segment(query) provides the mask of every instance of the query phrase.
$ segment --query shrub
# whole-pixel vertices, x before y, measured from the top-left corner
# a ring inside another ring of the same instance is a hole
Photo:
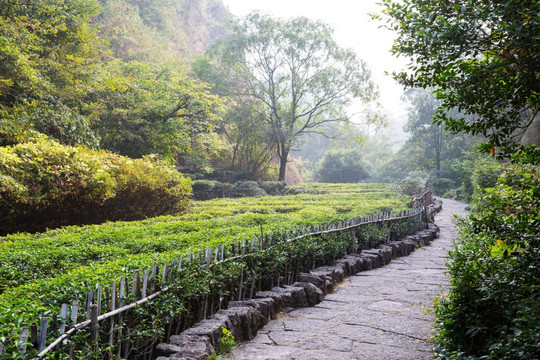
[[[0,234],[21,231],[35,232],[64,225],[98,223],[109,220],[132,220],[165,214],[184,212],[189,204],[190,181],[184,178],[173,168],[155,157],[133,160],[104,151],[94,151],[81,147],[73,147],[62,145],[54,141],[41,138],[34,141],[21,143],[13,146],[0,148],[0,203],[4,206],[0,207]]]
[[[402,194],[411,196],[417,194],[421,193],[425,190],[429,176],[427,172],[421,171],[412,171],[403,179],[397,183],[391,184],[391,189]]]
[[[265,191],[258,186],[257,182],[251,181],[242,181],[234,184],[230,191],[230,196],[233,197],[261,196],[267,195],[266,191]]]
[[[192,188],[194,193],[199,192],[204,192],[213,190],[214,186],[219,182],[211,180],[195,180],[192,185]]]
[[[285,182],[273,181],[258,181],[258,186],[265,191],[269,195],[281,195],[285,193],[285,189],[287,185],[287,183]]]
[[[451,285],[451,292],[436,303],[437,349],[440,357],[446,359],[534,359],[540,357],[540,277],[537,270],[540,259],[540,241],[538,234],[540,227],[540,167],[513,166],[481,168],[475,175],[476,189],[471,216],[460,223],[460,237],[450,255],[451,261],[448,266]],[[494,173],[500,174],[493,187],[483,188],[491,183]]]
[[[455,184],[453,180],[447,178],[437,177],[435,176],[430,179],[430,182],[431,188],[436,195],[442,195],[446,193],[455,188]]]
[[[478,169],[473,173],[472,178],[473,185],[476,191],[480,191],[484,189],[494,187],[497,183],[499,176],[501,175],[502,169],[500,165],[491,165],[489,166],[484,166]]]

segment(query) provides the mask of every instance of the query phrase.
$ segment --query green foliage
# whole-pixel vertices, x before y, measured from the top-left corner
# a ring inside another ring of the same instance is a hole
[[[240,181],[232,183],[226,183],[213,180],[196,180],[193,184],[193,195],[196,200],[206,200],[216,198],[230,197],[234,198],[239,197],[273,195],[281,195],[285,193],[285,187],[288,185],[284,182],[268,181]]]
[[[489,187],[476,189],[473,211],[468,219],[460,222],[460,237],[450,255],[451,261],[448,266],[451,284],[450,293],[439,299],[436,305],[437,323],[437,351],[440,357],[446,359],[509,359],[538,358],[540,354],[540,309],[538,265],[540,261],[539,241],[540,217],[539,199],[540,179],[538,167],[517,165],[509,166],[500,165],[498,169],[499,176],[497,181]],[[491,174],[487,177],[479,176],[481,186],[488,186],[495,169],[489,168],[478,173]]]
[[[66,3],[55,0],[38,0],[32,2],[32,6],[16,1],[3,1],[0,8],[0,146],[13,144],[33,135],[32,130],[52,135],[65,144],[82,144],[97,146],[97,139],[93,136],[88,119],[84,117],[79,106],[79,98],[101,85],[95,76],[99,69],[99,63],[106,52],[104,43],[97,37],[95,30],[90,24],[90,19],[98,13],[100,4],[96,1],[71,1]]]
[[[411,171],[405,178],[400,181],[396,183],[392,184],[391,189],[402,194],[411,196],[417,194],[424,192],[428,184],[429,174],[423,171]]]
[[[227,354],[231,352],[233,350],[234,346],[234,337],[230,331],[225,328],[221,327],[223,328],[221,330],[223,335],[220,339],[220,347],[217,353],[221,355]]]
[[[436,176],[430,178],[429,182],[431,190],[437,195],[442,195],[449,192],[451,190],[456,188],[455,182],[453,180],[446,178],[440,177],[436,177]]]
[[[0,4],[0,146],[13,145],[25,140],[39,137],[39,133],[45,134],[67,145],[84,145],[94,148],[100,147],[120,154],[137,158],[153,154],[172,159],[180,156],[181,164],[207,169],[211,158],[222,150],[222,141],[213,131],[218,118],[219,99],[210,93],[207,85],[190,80],[182,71],[183,66],[176,51],[169,51],[168,36],[161,36],[165,26],[171,38],[176,31],[171,28],[174,16],[189,15],[184,2],[166,2],[155,0],[140,3],[136,1],[80,1],[36,0],[30,6],[11,0]],[[141,52],[152,53],[151,58],[143,58]],[[129,45],[129,36],[139,37]],[[168,13],[167,8],[180,10],[181,15],[175,11]],[[109,46],[113,46],[113,55]]]
[[[369,175],[366,165],[363,160],[359,150],[355,149],[333,149],[326,152],[320,162],[318,163],[316,177],[319,182],[341,183],[356,183],[361,180],[366,179]]]
[[[190,189],[189,181],[185,179],[174,169],[154,157],[138,160],[132,160],[103,151],[98,152],[79,147],[62,146],[53,140],[39,139],[0,149],[0,196],[2,225],[0,230],[3,234],[16,231],[42,231],[49,228],[72,224],[99,223],[108,220],[134,220],[157,215],[178,213],[187,210]]]
[[[408,70],[393,75],[402,84],[409,87],[434,88],[438,98],[441,102],[436,114],[437,124],[445,123],[445,128],[453,133],[465,132],[475,135],[480,134],[485,137],[484,151],[508,157],[518,150],[534,155],[527,158],[538,163],[538,146],[527,147],[520,142],[529,129],[532,134],[538,121],[540,85],[540,73],[538,69],[540,46],[537,36],[540,31],[540,21],[538,15],[540,4],[535,0],[513,1],[481,1],[459,0],[450,2],[415,0],[404,2],[393,0],[383,0],[383,15],[378,17],[385,19],[388,27],[398,33],[391,52],[397,55],[402,55],[412,60]],[[465,116],[446,112],[457,107]],[[533,144],[538,144],[537,134],[533,140]]]
[[[266,191],[258,186],[257,182],[253,181],[242,181],[234,184],[234,185],[231,189],[231,197],[257,196],[263,196],[267,195]]]
[[[250,178],[270,178],[273,143],[269,141],[267,134],[269,130],[266,124],[260,121],[261,104],[253,99],[235,94],[245,87],[235,76],[227,75],[231,70],[223,66],[217,66],[212,62],[212,58],[217,56],[211,49],[209,54],[198,58],[193,65],[193,69],[197,77],[203,81],[213,84],[212,92],[227,99],[221,113],[223,120],[216,131],[224,137],[230,146],[222,151],[220,158],[215,160],[216,166],[249,173]]]
[[[283,195],[287,186],[287,182],[271,181],[258,181],[257,183],[259,187],[265,191],[268,195]]]
[[[93,126],[94,130],[101,138],[101,147],[131,157],[140,157],[156,153],[171,159],[178,157],[182,165],[196,167],[203,169],[209,165],[209,156],[214,155],[221,149],[221,143],[212,130],[219,118],[216,114],[220,105],[220,100],[209,92],[208,85],[190,80],[175,63],[151,64],[137,62],[125,63],[116,62],[108,66],[109,76],[113,79],[109,85],[90,99],[88,110],[96,120]]]
[[[309,237],[301,241],[286,242],[282,232],[297,228],[308,227],[392,209],[399,211],[406,209],[402,198],[379,184],[305,184],[321,195],[274,196],[232,199],[219,199],[196,203],[192,211],[180,217],[169,216],[134,222],[121,222],[81,227],[68,227],[49,231],[42,234],[16,234],[0,238],[0,284],[9,284],[0,295],[0,319],[3,325],[0,334],[7,349],[15,349],[18,333],[44,314],[58,311],[61,303],[71,301],[73,294],[84,300],[85,292],[127,277],[132,280],[134,271],[149,269],[154,263],[160,266],[184,256],[182,271],[173,273],[175,281],[168,285],[170,290],[155,301],[132,310],[123,329],[130,342],[162,337],[169,323],[182,317],[182,326],[188,326],[199,320],[204,297],[209,296],[217,307],[238,296],[240,271],[244,271],[244,285],[251,283],[251,276],[258,276],[261,280],[258,286],[271,287],[279,277],[281,284],[297,269],[310,269],[314,263],[321,265],[349,251],[383,243],[389,235],[408,232],[418,224],[373,225],[358,232],[334,233]],[[261,234],[261,230],[274,236],[265,238],[265,251],[257,250],[253,256],[216,265],[211,270],[203,263],[194,260],[189,266],[186,260],[188,252],[225,245],[224,251],[228,257],[242,253],[242,249],[236,243],[242,239],[250,239]],[[81,358],[100,359],[107,350],[102,347],[86,348],[84,332],[80,332],[71,340]],[[159,277],[155,282],[158,288],[163,285]],[[108,324],[102,323],[102,332],[106,332]],[[127,301],[133,301],[134,297],[128,296]],[[247,292],[249,287],[244,286],[242,291]],[[81,321],[86,315],[81,311]]]
[[[344,108],[354,97],[367,102],[374,99],[376,92],[364,63],[358,60],[351,50],[341,49],[332,38],[333,31],[325,24],[300,17],[287,20],[273,18],[269,16],[254,12],[234,23],[230,34],[216,44],[212,51],[214,67],[221,67],[227,76],[214,76],[221,84],[221,80],[231,78],[233,84],[241,84],[236,88],[228,88],[228,94],[234,102],[247,105],[246,109],[256,112],[258,122],[263,123],[268,144],[274,148],[280,161],[279,176],[278,180],[283,181],[289,153],[302,134],[320,130],[322,125],[329,122],[348,121]]]

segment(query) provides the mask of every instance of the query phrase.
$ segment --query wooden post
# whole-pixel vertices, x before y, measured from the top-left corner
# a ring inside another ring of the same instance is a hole
[[[183,258],[181,257],[180,256],[177,267],[177,271],[181,271],[182,269],[182,264]]]
[[[109,310],[112,311],[116,310],[116,300],[117,286],[115,282],[113,282],[112,286],[111,297],[110,306]],[[110,348],[112,349],[112,348],[114,341],[114,334],[115,318],[114,316],[110,318],[109,339],[108,343]],[[108,350],[108,354],[110,359],[112,359],[113,355],[112,350]]]
[[[97,341],[99,333],[98,318],[98,308],[97,304],[93,304],[91,307],[91,323],[90,327],[91,335],[91,344],[93,344],[94,345]]]
[[[22,329],[19,336],[19,342],[18,346],[20,354],[25,354],[27,349],[27,344],[29,332],[28,329]],[[2,355],[2,351],[0,348],[0,355]],[[2,345],[4,344],[0,344],[0,347],[4,346]]]
[[[90,311],[91,305],[93,302],[94,295],[93,291],[89,291],[86,296],[85,309],[86,319],[90,319]]]
[[[159,269],[157,265],[158,264],[153,264],[152,267],[152,272],[150,277],[150,281],[149,292],[151,295],[154,291],[156,283],[156,279],[158,272],[159,274]],[[142,296],[142,298],[146,297],[147,296]]]
[[[47,317],[42,317],[40,323],[40,329],[38,341],[38,345],[37,350],[40,351],[44,349],[46,341],[47,333],[48,322],[49,318]]]
[[[143,282],[142,287],[141,298],[145,298],[146,296],[147,289],[148,283],[149,273],[148,269],[144,271]]]
[[[30,328],[31,332],[31,342],[34,348],[37,349],[38,347],[38,328],[36,323],[32,323]]]
[[[71,309],[70,319],[72,323],[72,324],[76,324],[78,315],[79,305],[78,300],[76,294],[73,298]]]
[[[102,287],[98,287],[97,292],[97,297],[96,301],[98,317],[100,315],[102,303]]]
[[[169,265],[167,264],[165,264],[163,268],[163,271],[161,281],[161,285],[162,287],[165,286],[166,281],[169,270]]]
[[[61,317],[60,321],[59,330],[59,335],[65,334],[65,330],[68,317],[68,304],[62,304],[61,306],[60,317]],[[56,347],[57,351],[58,350],[60,349],[60,345],[59,343]]]
[[[140,281],[140,270],[136,270],[134,276],[134,278],[132,286],[132,290],[131,293],[135,298],[138,292]]]
[[[241,301],[242,299],[243,282],[243,275],[244,271],[243,270],[241,271],[240,280],[238,296],[238,301]]]
[[[118,343],[117,354],[117,358],[121,357],[122,346],[123,320],[123,313],[119,314],[118,324],[120,325],[118,332],[117,345]],[[122,308],[125,304],[125,289],[127,281],[127,279],[123,278],[120,283],[119,305]]]

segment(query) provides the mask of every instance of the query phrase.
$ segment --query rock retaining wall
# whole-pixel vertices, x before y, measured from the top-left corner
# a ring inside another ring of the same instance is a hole
[[[157,346],[158,360],[176,359],[181,360],[204,360],[218,349],[223,335],[221,329],[225,328],[230,331],[236,340],[251,340],[262,327],[281,312],[287,312],[294,308],[313,306],[322,301],[325,295],[331,292],[337,284],[343,281],[345,277],[386,265],[394,258],[407,256],[418,247],[429,245],[439,234],[439,228],[434,224],[430,223],[427,229],[398,241],[391,242],[374,249],[365,250],[358,254],[350,254],[341,259],[334,261],[333,266],[325,266],[316,268],[309,273],[300,273],[296,282],[290,286],[276,287],[270,291],[258,292],[253,299],[241,301],[230,301],[227,309],[220,310],[211,318],[200,322],[178,335],[171,336],[169,343],[162,343]],[[430,213],[440,211],[440,203],[431,207]]]

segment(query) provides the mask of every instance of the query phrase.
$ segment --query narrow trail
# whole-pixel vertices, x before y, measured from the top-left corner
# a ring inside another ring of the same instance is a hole
[[[443,198],[443,210],[435,216],[435,222],[440,228],[440,237],[429,246],[418,249],[409,256],[395,259],[387,266],[360,273],[347,279],[334,293],[327,295],[324,301],[312,308],[300,308],[286,314],[266,325],[253,340],[242,344],[225,359],[230,360],[353,360],[373,359],[406,360],[433,359],[432,346],[428,339],[431,332],[434,315],[424,311],[431,308],[433,300],[448,283],[445,273],[446,255],[456,234],[453,215],[466,216],[466,204]]]

